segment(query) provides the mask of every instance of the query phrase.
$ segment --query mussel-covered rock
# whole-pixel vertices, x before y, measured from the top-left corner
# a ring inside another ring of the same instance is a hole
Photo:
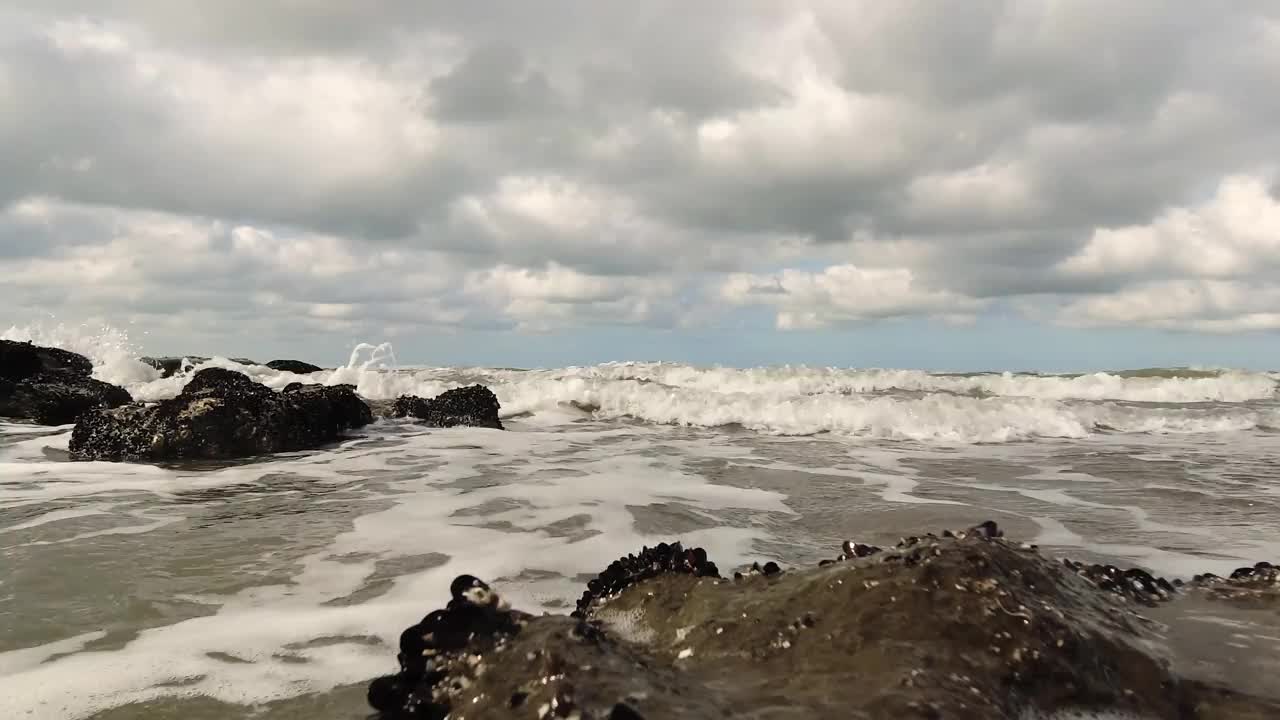
[[[70,424],[86,411],[97,408],[112,408],[130,402],[132,398],[126,390],[89,377],[93,366],[87,358],[69,351],[10,341],[0,341],[0,416],[33,420],[38,423],[52,425]]]
[[[279,394],[236,371],[209,367],[196,373],[178,397],[152,405],[134,404],[110,410],[95,410],[80,417],[73,431],[69,447],[74,457],[82,459],[120,460],[225,459],[313,448],[339,439],[344,431],[368,424],[373,419],[368,408],[349,385],[329,386],[293,384]]]
[[[429,426],[443,428],[461,426],[504,429],[499,417],[500,404],[492,391],[478,384],[467,387],[452,389],[432,399],[424,399],[414,396],[403,396],[396,400],[391,412],[392,417],[414,417]]]
[[[638,555],[634,553],[614,561],[604,571],[588,582],[587,589],[579,600],[573,617],[583,617],[587,615],[595,603],[611,597],[640,582],[667,573],[687,574],[692,576],[719,578],[718,567],[708,559],[706,551],[701,548],[685,549],[680,542],[670,544],[661,543],[652,548],[644,547]]]
[[[268,362],[266,366],[272,369],[282,372],[289,372],[297,374],[307,374],[324,370],[321,367],[298,360],[279,359]]]
[[[907,538],[891,549],[846,543],[842,558],[817,568],[748,572],[735,581],[723,580],[703,551],[666,543],[620,559],[591,581],[573,617],[531,616],[508,610],[487,585],[467,575],[455,580],[449,607],[432,613],[400,637],[400,673],[373,681],[368,698],[384,719],[454,717],[599,719],[745,717],[774,718],[954,718],[967,719],[1049,717],[1060,711],[1097,711],[1149,719],[1279,717],[1280,704],[1178,676],[1159,652],[1155,624],[1143,617],[1123,587],[1164,590],[1157,578],[1066,565],[1041,556],[1036,548],[1005,541],[992,523],[962,532]],[[1265,565],[1246,574],[1270,573]]]

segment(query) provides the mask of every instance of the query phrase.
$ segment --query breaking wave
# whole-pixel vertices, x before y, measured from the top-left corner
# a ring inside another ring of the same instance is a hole
[[[403,394],[430,396],[454,387],[478,382],[492,387],[502,403],[504,416],[528,418],[532,422],[561,422],[576,419],[631,421],[708,428],[735,426],[762,433],[782,435],[834,434],[859,437],[964,443],[994,443],[1046,438],[1079,438],[1098,433],[1155,433],[1184,434],[1280,430],[1276,374],[1228,370],[1165,369],[1069,375],[1046,375],[1011,373],[943,374],[911,370],[790,367],[748,368],[697,367],[673,363],[619,363],[545,370],[462,368],[399,368],[391,345],[357,345],[345,366],[302,376],[216,357],[192,368],[223,367],[239,370],[276,389],[293,382],[354,385],[360,394],[371,399],[391,399]],[[166,378],[141,361],[125,333],[111,328],[87,330],[61,327],[12,328],[2,337],[64,347],[91,357],[97,378],[127,387],[136,399],[150,401],[175,396],[189,379],[189,373]]]

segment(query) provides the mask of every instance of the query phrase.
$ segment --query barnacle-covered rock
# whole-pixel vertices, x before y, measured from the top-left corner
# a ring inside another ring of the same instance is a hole
[[[572,618],[522,615],[506,609],[486,585],[466,576],[454,582],[451,605],[410,630],[402,643],[401,674],[375,681],[370,698],[386,718],[420,717],[555,718],[593,719],[742,717],[777,718],[1023,718],[1084,709],[1153,719],[1280,717],[1280,704],[1177,675],[1159,647],[1155,624],[1140,614],[1145,607],[1131,599],[1169,593],[1156,577],[1052,561],[1031,547],[1005,541],[994,523],[965,531],[910,538],[882,551],[846,542],[843,559],[820,567],[743,573],[737,581],[723,581],[704,552],[666,543],[620,559],[591,581]],[[458,606],[477,607],[475,625],[454,618]],[[456,628],[449,634],[421,632],[433,622]],[[1268,576],[1272,569],[1263,564],[1238,577]]]

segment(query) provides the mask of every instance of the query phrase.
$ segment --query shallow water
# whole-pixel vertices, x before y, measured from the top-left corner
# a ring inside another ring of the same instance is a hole
[[[446,601],[449,579],[464,571],[490,580],[523,609],[566,612],[590,574],[642,545],[675,538],[704,547],[723,569],[756,559],[801,565],[834,555],[842,538],[891,543],[900,535],[994,518],[1010,533],[1072,558],[1121,560],[1169,576],[1228,571],[1249,561],[1280,558],[1280,447],[1273,375],[1213,372],[1203,376],[932,376],[921,373],[783,369],[732,372],[643,363],[537,372],[470,370],[388,371],[354,365],[301,380],[356,383],[369,398],[433,392],[475,380],[490,383],[503,401],[509,431],[424,429],[402,421],[379,421],[336,447],[217,467],[164,467],[66,461],[67,430],[0,424],[0,717],[41,718],[364,717],[362,682],[394,669],[393,643],[402,628]],[[1169,611],[1186,671],[1268,692],[1266,681],[1237,669],[1280,667],[1280,635],[1269,618],[1207,605]],[[162,380],[126,365],[135,396],[160,397],[178,392],[183,379]],[[253,367],[250,373],[277,387],[300,377]],[[99,375],[123,372],[100,360]],[[1205,630],[1227,622],[1232,634]]]

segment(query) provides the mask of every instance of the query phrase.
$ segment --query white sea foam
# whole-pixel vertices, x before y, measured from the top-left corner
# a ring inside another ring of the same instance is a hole
[[[1181,518],[1166,506],[1143,510],[1140,489],[1108,496],[1121,482],[1061,451],[1118,451],[1123,458],[1174,463],[1172,449],[1209,448],[1210,455],[1176,465],[1200,483],[1255,498],[1268,492],[1266,458],[1273,457],[1278,435],[1250,431],[1279,425],[1273,393],[1278,376],[1225,371],[1193,377],[938,375],[909,371],[784,368],[733,370],[655,363],[628,363],[538,371],[400,367],[390,346],[365,345],[343,367],[298,376],[216,357],[203,365],[232,368],[279,389],[291,382],[351,383],[366,397],[427,396],[477,381],[495,389],[513,431],[427,430],[396,421],[375,424],[336,447],[210,471],[112,463],[59,462],[70,435],[66,430],[0,425],[0,546],[23,557],[96,557],[101,563],[131,562],[101,555],[103,548],[178,542],[196,569],[174,599],[203,604],[211,614],[145,630],[122,647],[94,651],[95,626],[67,627],[44,646],[0,652],[0,707],[31,720],[86,718],[103,709],[165,696],[201,695],[233,703],[253,704],[321,691],[394,670],[394,642],[401,628],[446,601],[449,579],[464,571],[490,580],[520,608],[562,611],[582,589],[580,577],[645,544],[674,539],[703,547],[725,569],[794,543],[825,547],[842,511],[855,515],[864,499],[934,518],[986,508],[1035,519],[1042,543],[1123,558],[1172,575],[1225,568],[1280,552],[1269,529],[1229,514]],[[12,330],[5,336],[68,347],[93,358],[96,376],[125,386],[139,399],[156,400],[178,394],[190,375],[164,379],[140,363],[121,332],[52,328]],[[216,513],[235,544],[240,523],[252,524],[259,493],[306,513],[262,521],[291,542],[222,552],[206,522]],[[635,508],[692,523],[688,532],[644,533]],[[424,570],[396,570],[391,585],[346,603],[393,567],[424,567],[409,560],[438,555],[441,563]],[[236,592],[217,589],[227,573],[260,581]],[[0,573],[1,602],[31,591]],[[818,530],[805,527],[805,502],[823,504]],[[197,576],[206,553],[232,565]],[[78,587],[76,601],[97,602],[96,589]],[[1243,474],[1222,472],[1223,459],[1244,463]],[[1088,443],[1004,441],[1088,437]],[[295,553],[264,571],[261,557]],[[818,494],[806,496],[803,486],[820,475]],[[336,522],[323,516],[351,509],[359,512]],[[715,432],[725,424],[756,432]],[[948,469],[939,477],[922,459]],[[306,541],[288,534],[306,526]]]
[[[168,696],[200,695],[237,704],[261,703],[362,681],[388,670],[389,650],[404,625],[447,600],[449,580],[462,571],[488,578],[518,606],[530,609],[571,600],[579,589],[575,576],[597,571],[614,558],[660,539],[638,533],[630,507],[678,501],[714,516],[729,511],[791,515],[779,493],[720,485],[681,469],[683,456],[651,457],[642,452],[651,445],[643,435],[600,445],[600,433],[546,432],[496,433],[464,429],[416,434],[394,450],[397,457],[439,462],[430,472],[404,474],[385,491],[394,504],[359,517],[324,548],[303,558],[287,582],[256,586],[229,596],[206,595],[189,599],[212,606],[216,613],[148,630],[120,649],[52,656],[81,648],[93,635],[0,654],[0,694],[7,709],[32,720],[76,720],[110,707]],[[164,497],[176,489],[270,483],[282,473],[297,472],[321,482],[385,469],[387,450],[374,443],[370,450],[353,441],[345,451],[203,472],[149,468],[150,492]],[[127,466],[103,466],[70,482],[0,490],[0,498],[60,500],[145,491]],[[385,594],[354,606],[331,603],[359,590],[377,562],[426,552],[447,556],[445,565],[401,576]],[[733,565],[749,559],[753,542],[768,535],[758,527],[720,526],[683,533],[680,538]],[[459,481],[494,471],[516,473],[517,480],[458,488]],[[315,638],[380,637],[382,647],[354,640],[306,648]],[[555,582],[525,583],[517,578],[527,569],[555,575]],[[581,523],[573,532],[552,530],[572,521]],[[68,677],[76,678],[76,693],[66,693]],[[700,443],[685,448],[696,455]],[[494,506],[511,508],[476,512]]]
[[[708,428],[735,425],[763,433],[789,435],[828,433],[860,437],[967,443],[1018,441],[1039,438],[1081,438],[1097,432],[1193,434],[1280,428],[1280,412],[1275,408],[1276,380],[1273,374],[1227,371],[1190,373],[1186,376],[1131,377],[1102,373],[1075,376],[995,375],[942,375],[906,370],[856,370],[791,367],[741,369],[696,367],[667,363],[615,363],[586,367],[531,371],[448,368],[398,370],[393,347],[358,345],[344,367],[300,375],[215,357],[193,368],[220,367],[237,370],[277,390],[293,382],[354,385],[359,394],[372,399],[390,399],[407,394],[429,397],[474,381],[491,386],[502,403],[504,416],[549,415],[554,423],[587,410],[600,420],[632,419],[647,422]],[[97,377],[124,385],[138,400],[151,401],[175,396],[191,377],[188,373],[165,378],[132,358],[129,340],[118,329],[37,328],[12,328],[5,336],[67,347],[92,357]]]
[[[791,367],[747,368],[703,368],[671,363],[613,363],[587,368],[576,368],[560,371],[566,377],[648,381],[674,387],[721,393],[754,393],[766,388],[776,393],[790,395],[831,394],[861,394],[895,390],[1052,399],[1115,400],[1172,403],[1205,402],[1239,402],[1276,397],[1277,380],[1269,374],[1238,371],[1187,371],[1184,376],[1160,377],[1131,377],[1103,372],[1068,376],[1003,373],[997,374],[937,374],[914,370]],[[1180,371],[1170,370],[1161,374],[1174,375]]]

